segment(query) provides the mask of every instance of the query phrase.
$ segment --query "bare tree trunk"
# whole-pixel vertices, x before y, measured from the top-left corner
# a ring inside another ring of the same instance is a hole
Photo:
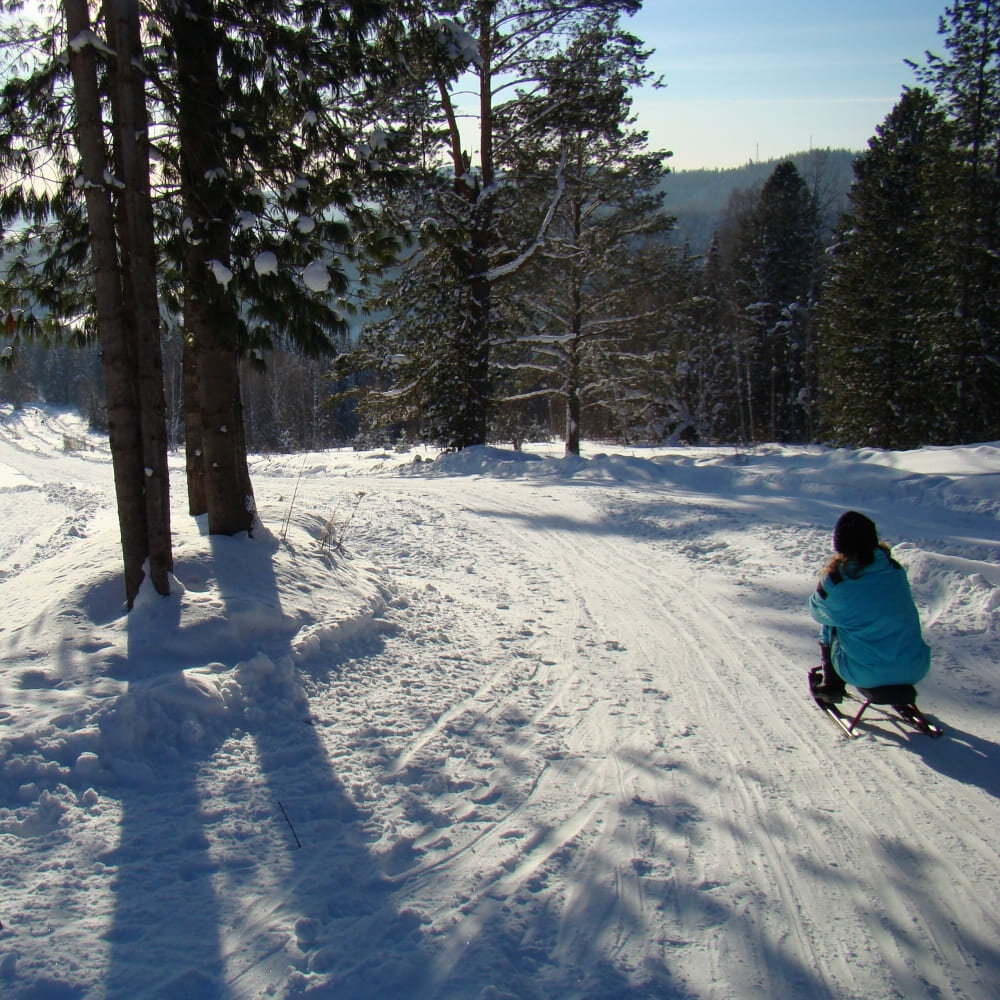
[[[116,54],[113,94],[116,169],[125,186],[119,196],[119,242],[123,250],[122,257],[126,314],[132,319],[141,428],[150,576],[157,593],[169,594],[169,577],[173,567],[170,531],[168,455],[159,311],[155,265],[155,246],[149,176],[148,126],[143,77],[136,65],[141,56],[138,0],[106,0],[104,7],[108,35]]]
[[[581,405],[578,387],[571,385],[566,402],[566,420],[565,455],[580,456],[581,434]]]
[[[77,106],[77,136],[91,239],[95,289],[112,458],[123,555],[127,606],[132,607],[144,575],[143,566],[148,550],[144,472],[138,403],[122,288],[122,276],[116,249],[113,209],[107,180],[108,166],[96,72],[96,55],[86,0],[63,0],[69,40],[69,60]]]
[[[202,444],[205,497],[210,533],[229,535],[253,531],[256,513],[247,464],[238,368],[234,351],[230,348],[219,344],[199,318],[193,318],[195,334],[195,352],[202,423]]]
[[[492,286],[486,275],[489,259],[485,248],[488,238],[485,229],[476,229],[472,235],[471,274],[469,278],[470,298],[468,314],[458,335],[462,343],[461,351],[466,361],[465,383],[466,407],[460,421],[458,448],[486,444],[492,400],[490,366],[491,336]]]
[[[566,423],[564,439],[565,455],[580,455],[582,410],[580,394],[580,353],[582,346],[578,336],[569,341],[565,377]]]
[[[183,378],[183,404],[185,431],[186,472],[189,512],[193,518],[207,513],[207,502],[205,496],[204,462],[202,448],[202,419],[195,353],[193,339],[185,330],[183,334],[182,364]],[[192,308],[185,299],[184,315],[188,316]]]
[[[185,252],[185,334],[192,342],[198,405],[200,409],[200,448],[202,461],[203,497],[211,534],[230,534],[253,530],[256,512],[248,467],[238,371],[238,317],[236,303],[218,278],[231,258],[229,218],[232,214],[223,184],[216,176],[225,162],[224,137],[229,129],[222,112],[223,99],[218,75],[219,45],[212,0],[191,0],[177,9],[171,22],[177,51],[181,185],[185,214],[192,226]]]

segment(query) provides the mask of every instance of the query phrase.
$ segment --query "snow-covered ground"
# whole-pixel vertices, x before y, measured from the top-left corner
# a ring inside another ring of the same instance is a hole
[[[586,450],[583,459],[560,459],[558,446],[452,455],[329,452],[254,459],[251,473],[266,529],[253,539],[209,538],[187,514],[180,456],[173,457],[176,588],[168,599],[146,590],[125,616],[108,449],[70,413],[4,408],[0,421],[0,995],[27,1000],[78,998],[546,998],[990,998],[1000,992],[1000,444],[894,453],[814,448]],[[948,728],[940,741],[915,734],[873,708],[861,739],[850,742],[807,699],[804,674],[818,656],[805,601],[827,556],[833,521],[848,506],[870,513],[909,572],[935,659],[920,705]]]

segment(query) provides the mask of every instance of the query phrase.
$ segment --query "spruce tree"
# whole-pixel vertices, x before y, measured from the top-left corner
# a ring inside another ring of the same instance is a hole
[[[751,410],[757,417],[750,433],[755,437],[765,436],[771,440],[805,440],[808,435],[810,313],[816,292],[819,227],[814,198],[792,161],[779,162],[763,187],[749,226],[745,231],[737,265],[741,283],[741,304],[751,348]]]
[[[954,124],[955,140],[961,155],[961,173],[952,180],[959,196],[952,209],[962,228],[952,269],[959,292],[957,315],[959,323],[952,326],[953,391],[954,437],[962,441],[996,437],[1000,430],[1000,180],[1000,2],[996,0],[957,0],[946,7],[938,27],[946,49],[944,56],[927,52],[926,64],[918,68],[919,77],[933,90]]]
[[[956,358],[951,351],[962,290],[954,280],[952,265],[960,240],[954,226],[953,195],[957,164],[953,150],[953,128],[930,92],[919,88],[906,91],[855,164],[855,181],[850,194],[850,209],[841,222],[821,308],[822,425],[824,434],[837,443],[902,449],[950,439]]]

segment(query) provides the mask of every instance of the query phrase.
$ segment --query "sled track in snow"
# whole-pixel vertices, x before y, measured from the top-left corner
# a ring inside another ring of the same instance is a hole
[[[704,566],[704,548],[652,527],[644,540],[616,530],[617,501],[600,493],[478,480],[438,493],[433,479],[424,485],[424,537],[414,541],[414,563],[424,568],[418,580],[397,563],[391,571],[406,600],[397,622],[401,629],[440,634],[423,638],[431,658],[443,651],[464,688],[461,698],[426,707],[426,722],[403,739],[387,762],[383,779],[420,797],[421,783],[436,768],[447,767],[452,784],[470,783],[473,819],[437,813],[433,835],[412,838],[420,857],[392,874],[411,904],[448,915],[459,892],[466,919],[437,929],[442,943],[433,982],[444,991],[460,977],[469,938],[493,932],[516,912],[541,906],[555,922],[549,952],[571,965],[597,948],[660,990],[668,981],[703,996],[739,978],[738,969],[757,969],[745,996],[889,996],[896,981],[916,985],[965,948],[953,908],[918,880],[903,879],[891,857],[872,869],[865,858],[898,835],[897,815],[924,814],[927,839],[918,829],[913,855],[935,859],[961,896],[975,893],[974,872],[995,855],[988,842],[963,844],[960,863],[941,856],[933,835],[949,806],[924,803],[919,762],[874,738],[856,748],[852,761],[809,704],[795,656],[814,655],[808,634],[789,648],[781,636],[760,636],[752,606],[741,606],[739,571],[729,583],[719,579],[738,552]],[[860,915],[869,953],[861,954],[848,914]],[[974,978],[949,983],[956,995],[977,996]],[[729,587],[734,602],[721,607],[717,595]],[[857,797],[858,776],[873,794]]]
[[[809,702],[804,676],[817,651],[803,600],[828,543],[826,516],[852,493],[835,485],[847,459],[863,492],[894,512],[894,492],[866,457],[760,454],[737,485],[727,461],[678,453],[675,466],[619,455],[582,463],[509,463],[504,456],[453,457],[459,469],[480,462],[491,474],[446,476],[449,461],[403,468],[393,455],[262,456],[254,467],[264,546],[245,545],[245,579],[214,580],[197,524],[177,518],[187,645],[172,664],[171,602],[147,601],[138,619],[120,617],[110,463],[103,457],[61,453],[57,420],[24,426],[19,447],[0,434],[0,506],[13,522],[0,547],[15,572],[3,584],[16,634],[6,633],[3,722],[19,741],[0,743],[9,807],[0,818],[7,853],[1,958],[20,924],[18,974],[27,985],[79,959],[79,992],[134,981],[141,996],[173,994],[184,984],[230,1000],[289,1000],[300,993],[405,1000],[591,1000],[711,1000],[952,998],[994,1000],[1000,967],[997,745],[989,740],[997,599],[987,558],[993,526],[986,517],[950,521],[938,532],[932,497],[898,511],[914,541],[902,557],[923,574],[916,587],[933,613],[941,657],[922,705],[949,725],[944,740],[926,740],[873,711],[863,737],[849,744]],[[153,698],[136,721],[167,725],[132,755],[99,739],[100,704],[136,682],[136,697],[157,687],[154,666],[180,692],[180,670],[235,697],[236,716],[186,715]],[[93,747],[112,764],[164,766],[154,777],[112,781],[76,750]],[[230,612],[249,628],[248,649],[207,641]],[[330,510],[338,545],[318,540]],[[57,928],[43,940],[23,931],[47,921]],[[260,635],[260,672],[243,661]],[[149,624],[166,650],[142,645]],[[275,537],[286,515],[293,523],[287,541]]]

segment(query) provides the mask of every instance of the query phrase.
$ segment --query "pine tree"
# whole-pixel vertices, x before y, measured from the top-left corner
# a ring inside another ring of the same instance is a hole
[[[534,165],[525,177],[522,153],[547,126],[525,110],[545,103],[546,69],[588,16],[598,13],[611,17],[638,10],[638,0],[462,0],[418,5],[419,12],[410,18],[406,64],[414,71],[410,87],[402,89],[395,114],[425,144],[421,154],[427,167],[408,200],[420,246],[382,302],[393,315],[370,335],[373,362],[394,388],[372,406],[391,404],[390,413],[419,419],[430,435],[456,448],[485,443],[495,400],[494,346],[517,320],[498,290],[531,261],[545,241],[567,183],[562,164]],[[545,197],[521,198],[522,184]],[[463,104],[462,92],[475,91],[474,106]]]
[[[950,357],[961,288],[953,281],[952,262],[959,235],[953,230],[952,193],[957,166],[950,123],[932,95],[924,89],[906,91],[855,164],[855,182],[850,195],[850,210],[842,220],[821,308],[821,338],[824,433],[839,443],[903,449],[950,439],[954,357]]]
[[[544,176],[561,171],[565,179],[563,194],[553,214],[544,243],[530,265],[521,272],[510,291],[522,320],[500,351],[503,358],[516,373],[535,372],[535,379],[519,387],[522,394],[560,397],[565,408],[565,445],[568,454],[579,454],[584,409],[604,410],[630,426],[641,412],[647,424],[656,420],[652,413],[663,394],[661,363],[665,345],[666,285],[676,283],[677,255],[664,241],[674,222],[662,211],[666,153],[646,151],[646,133],[634,129],[629,88],[646,78],[646,53],[637,38],[619,30],[616,17],[594,17],[546,67],[542,75],[544,96],[524,102],[520,113],[544,124],[520,150],[519,176],[530,177],[533,170]],[[628,414],[621,404],[629,399]]]

